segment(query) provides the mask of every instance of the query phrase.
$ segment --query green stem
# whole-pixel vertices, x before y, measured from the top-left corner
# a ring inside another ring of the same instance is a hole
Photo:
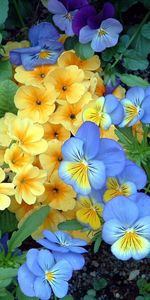
[[[142,27],[149,17],[150,15],[150,11],[149,11],[144,18],[137,29],[128,42],[125,49],[123,53],[121,53],[112,65],[111,68],[114,68],[118,62],[122,59],[122,55],[123,56],[125,51],[126,51],[133,41],[140,31]]]
[[[13,3],[17,14],[21,25],[23,28],[26,27],[23,19],[20,13],[17,2],[15,1],[17,0],[13,0]]]
[[[57,298],[54,294],[54,300],[57,300]]]

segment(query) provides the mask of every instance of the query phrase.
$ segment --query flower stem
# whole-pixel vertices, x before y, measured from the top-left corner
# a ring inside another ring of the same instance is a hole
[[[57,298],[54,294],[54,300],[57,300]]]
[[[135,32],[130,39],[127,44],[125,49],[123,53],[121,53],[112,65],[111,68],[114,68],[118,62],[122,59],[122,55],[123,56],[125,52],[131,44],[140,31],[142,27],[149,17],[150,15],[150,10],[145,16]]]
[[[26,27],[23,19],[21,14],[20,13],[17,2],[15,1],[17,0],[13,0],[14,7],[18,16],[20,23],[23,28]]]

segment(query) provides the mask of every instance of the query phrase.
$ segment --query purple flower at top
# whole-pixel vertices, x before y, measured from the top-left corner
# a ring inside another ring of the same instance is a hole
[[[107,48],[109,48],[115,46],[117,43],[119,38],[119,34],[123,29],[122,25],[121,24],[118,20],[111,18],[109,18],[103,21],[98,29],[91,29],[88,25],[83,27],[80,31],[79,37],[79,41],[84,44],[91,42],[91,46],[94,51],[97,52],[101,52]]]
[[[88,5],[81,8],[76,14],[73,20],[72,27],[73,25],[73,30],[76,35],[79,35],[80,30],[85,26],[87,25],[92,29],[97,29],[99,28],[102,21],[108,18],[112,18],[114,15],[115,11],[113,5],[110,3],[108,2],[104,4],[104,5],[101,12],[98,14],[97,14],[95,7],[91,5]]]
[[[58,231],[54,233],[51,232],[47,230],[43,230],[44,239],[40,239],[37,241],[38,243],[52,251],[53,254],[56,261],[60,261],[62,258],[66,260],[71,266],[73,270],[80,270],[84,266],[85,262],[84,258],[82,254],[88,251],[82,247],[87,245],[86,241],[79,239],[72,238],[69,234],[65,233],[62,231]]]
[[[83,7],[84,6],[88,5],[88,0],[58,0],[62,3],[63,3],[67,10],[70,11],[75,9],[79,9]]]
[[[57,61],[57,59],[63,50],[64,49],[62,44],[58,42],[59,34],[58,32],[52,24],[45,22],[39,24],[32,27],[29,31],[29,39],[31,42],[31,47],[25,48],[20,48],[10,51],[10,60],[12,64],[19,65],[23,65],[26,70],[31,70],[38,65],[53,64]]]

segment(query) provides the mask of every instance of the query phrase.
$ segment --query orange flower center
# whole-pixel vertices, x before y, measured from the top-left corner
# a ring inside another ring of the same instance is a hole
[[[47,281],[51,282],[52,281],[54,277],[53,272],[46,272],[45,276]]]
[[[36,100],[36,104],[39,105],[43,104],[42,103],[41,100]]]
[[[67,90],[67,86],[62,86],[62,90],[65,91]]]
[[[50,56],[50,52],[46,50],[45,51],[41,51],[39,54],[39,58],[42,59],[48,59]]]
[[[75,114],[72,113],[70,116],[70,117],[72,120],[76,118]]]
[[[106,35],[107,33],[104,29],[100,28],[98,32],[99,35],[102,36]]]

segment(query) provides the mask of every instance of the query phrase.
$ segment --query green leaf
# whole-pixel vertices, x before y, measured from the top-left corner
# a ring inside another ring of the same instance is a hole
[[[119,3],[119,11],[123,12],[127,11],[130,7],[138,2],[138,0],[127,0],[123,1],[119,1],[118,5]]]
[[[6,60],[4,61],[0,61],[0,81],[3,81],[7,79],[12,79],[12,66],[9,61],[10,60]]]
[[[147,59],[144,57],[138,52],[134,50],[127,50],[124,55],[123,65],[128,69],[131,70],[144,70],[148,67],[149,63]]]
[[[146,39],[150,39],[150,22],[148,22],[148,23],[143,25],[141,32],[142,36],[146,38]]]
[[[9,3],[9,1],[7,0],[0,0],[0,25],[4,23],[8,15]]]
[[[95,296],[93,299],[93,296],[87,295],[85,295],[83,299],[84,300],[95,300]]]
[[[12,278],[8,278],[10,279],[0,280],[0,289],[3,288],[7,287],[9,284],[10,286],[10,284],[12,280]]]
[[[65,41],[64,46],[65,50],[70,50],[74,49],[75,44],[78,42],[78,38],[75,36],[73,37],[68,37]]]
[[[146,299],[142,296],[139,296],[134,299],[136,300],[142,300]]]
[[[63,230],[70,230],[68,231],[75,230],[82,230],[84,228],[78,221],[74,219],[75,220],[68,220],[61,223],[59,223],[58,228],[58,229]]]
[[[118,74],[118,75],[123,83],[130,87],[136,86],[147,87],[149,86],[149,83],[145,80],[143,79],[139,76],[134,75],[130,74]]]
[[[18,287],[16,292],[16,296],[17,300],[38,300],[38,298],[34,297],[29,297],[23,294],[19,287]]]
[[[63,300],[74,300],[74,298],[70,295],[68,295],[62,298],[60,299]],[[21,300],[21,299],[20,298],[20,300]]]
[[[11,112],[16,114],[17,110],[14,103],[14,97],[18,88],[18,87],[13,81],[9,80],[5,80],[5,81],[0,82],[0,117],[3,117],[6,112]]]
[[[74,49],[77,55],[78,56],[82,59],[84,60],[89,58],[93,56],[94,55],[94,51],[91,47],[91,43],[83,44],[82,44],[79,42],[77,42],[74,47]]]
[[[0,280],[3,280],[12,278],[17,276],[18,270],[19,269],[9,268],[0,268]]]
[[[88,295],[91,296],[95,297],[96,295],[96,291],[93,289],[89,289],[87,292]]]
[[[42,207],[33,213],[27,218],[19,229],[19,230],[13,233],[11,238],[8,243],[8,248],[10,252],[11,252],[22,244],[22,242],[34,232],[36,231],[39,226],[43,223],[49,212],[49,206],[46,206]]]
[[[2,233],[3,234],[7,232],[11,232],[15,230],[17,227],[18,222],[15,216],[15,214],[10,212],[11,211],[5,210],[4,211],[0,211],[0,229]]]
[[[0,293],[0,300],[7,300],[5,299],[10,300],[14,300],[14,297],[9,291],[5,290],[2,295],[1,290]]]
[[[138,51],[143,57],[147,57],[147,56],[150,52],[150,41],[149,39],[144,37],[142,33],[143,27],[141,29],[134,40],[131,44],[131,48],[132,47]],[[139,26],[140,25],[137,25],[133,26],[129,29],[128,34],[131,38],[132,36],[135,32]]]
[[[100,279],[95,279],[93,285],[94,289],[97,291],[99,291],[103,289],[107,286],[108,283],[106,279],[104,278],[98,278]]]
[[[102,239],[100,234],[95,241],[94,246],[94,253],[97,253],[99,250],[101,243]]]
[[[0,45],[2,41],[2,34],[0,32]]]

